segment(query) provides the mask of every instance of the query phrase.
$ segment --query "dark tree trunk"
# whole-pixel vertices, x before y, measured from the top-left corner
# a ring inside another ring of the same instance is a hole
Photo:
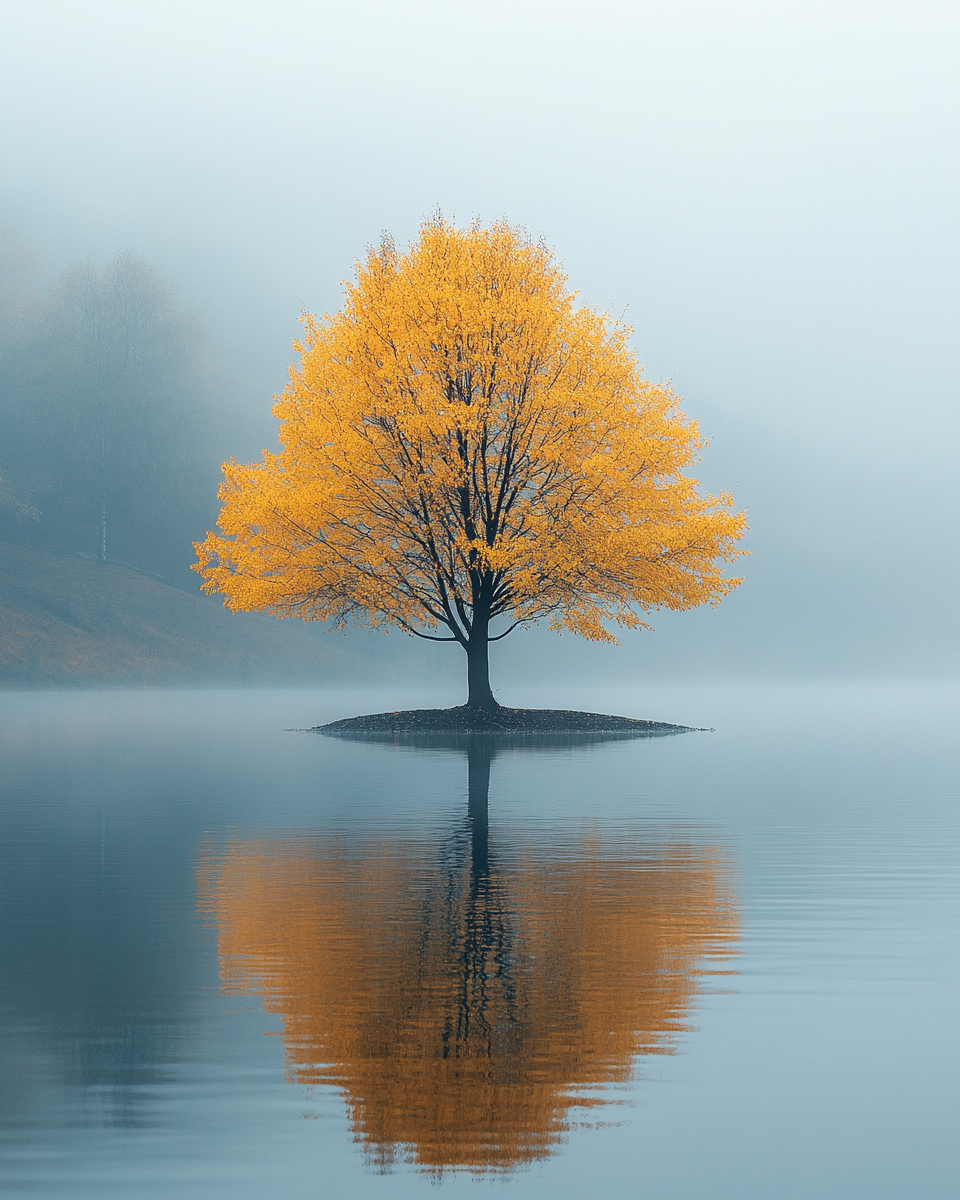
[[[489,675],[488,620],[474,616],[467,651],[468,675],[468,706],[486,709],[495,709],[499,707],[491,689]]]

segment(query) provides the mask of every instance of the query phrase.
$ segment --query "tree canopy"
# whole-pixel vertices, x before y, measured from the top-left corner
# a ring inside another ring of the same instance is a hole
[[[275,407],[282,449],[255,464],[225,463],[220,531],[197,545],[206,590],[225,594],[227,607],[342,623],[393,624],[417,636],[458,642],[467,652],[470,704],[493,705],[487,666],[488,643],[522,625],[542,620],[594,640],[615,640],[609,625],[637,629],[646,610],[716,604],[740,581],[722,575],[746,526],[728,495],[704,496],[687,472],[702,447],[696,423],[683,416],[671,387],[644,379],[624,325],[578,303],[550,250],[505,223],[462,230],[434,219],[405,254],[387,238],[359,264],[340,313],[306,318],[299,364]]]

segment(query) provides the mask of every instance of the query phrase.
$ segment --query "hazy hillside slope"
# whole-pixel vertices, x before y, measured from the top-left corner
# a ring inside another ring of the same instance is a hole
[[[0,686],[185,685],[208,683],[318,683],[339,679],[364,680],[384,673],[346,649],[341,639],[327,638],[297,622],[250,614],[235,615],[224,610],[219,599],[181,591],[122,566],[97,564],[92,558],[60,555],[37,549],[0,545]]]

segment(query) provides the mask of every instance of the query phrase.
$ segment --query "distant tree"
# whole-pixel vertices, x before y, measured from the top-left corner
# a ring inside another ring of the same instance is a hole
[[[701,446],[696,424],[683,417],[671,388],[643,380],[624,327],[576,303],[550,251],[505,224],[462,231],[434,220],[405,256],[387,239],[360,264],[341,313],[318,320],[307,316],[300,365],[273,411],[281,421],[282,452],[255,464],[225,463],[220,528],[197,547],[206,590],[225,594],[227,607],[343,623],[352,619],[371,626],[391,623],[418,637],[456,642],[467,652],[469,705],[496,707],[489,680],[488,645],[518,626],[542,620],[594,640],[615,641],[606,623],[637,629],[643,611],[718,603],[740,580],[722,577],[720,562],[732,560],[746,523],[727,496],[700,496],[696,481],[684,475]]]
[[[34,311],[7,349],[0,367],[0,405],[4,434],[0,449],[0,464],[18,498],[40,514],[26,535],[6,525],[7,536],[26,536],[47,546],[95,553],[100,561],[116,559],[162,575],[174,575],[192,530],[203,527],[205,506],[202,494],[211,467],[202,460],[210,403],[201,360],[203,334],[196,320],[178,309],[171,291],[140,258],[126,252],[101,274],[87,264],[66,272],[54,294]]]
[[[35,314],[38,304],[38,299],[34,282],[37,271],[36,256],[8,227],[0,225],[0,356],[22,335],[29,321]]]
[[[29,248],[7,226],[0,226],[0,385],[11,350],[24,335],[31,321],[35,320],[39,302],[35,288],[36,260]],[[26,480],[15,481],[8,470],[0,470],[0,528],[20,530],[39,521],[39,510],[29,502],[34,490]],[[0,434],[0,455],[9,441],[13,423],[9,406],[0,403],[0,414],[5,419]],[[12,456],[3,453],[3,460],[6,464]],[[0,398],[4,390],[0,387]]]

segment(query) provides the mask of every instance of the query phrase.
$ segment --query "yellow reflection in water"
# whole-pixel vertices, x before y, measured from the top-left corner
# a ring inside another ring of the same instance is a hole
[[[316,835],[230,841],[205,853],[200,870],[201,904],[218,926],[221,981],[225,993],[262,995],[266,1010],[282,1016],[288,1076],[293,1082],[334,1084],[346,1098],[355,1134],[372,1161],[384,1167],[401,1157],[432,1171],[461,1167],[477,1171],[509,1171],[547,1156],[563,1137],[571,1107],[603,1103],[595,1088],[628,1081],[637,1052],[668,1052],[672,1036],[681,1026],[699,977],[732,949],[737,927],[722,855],[708,847],[683,840],[636,843],[629,854],[594,839],[550,851],[539,845],[497,861],[488,851],[485,821],[473,820],[432,860],[416,843],[398,840],[356,846]]]

